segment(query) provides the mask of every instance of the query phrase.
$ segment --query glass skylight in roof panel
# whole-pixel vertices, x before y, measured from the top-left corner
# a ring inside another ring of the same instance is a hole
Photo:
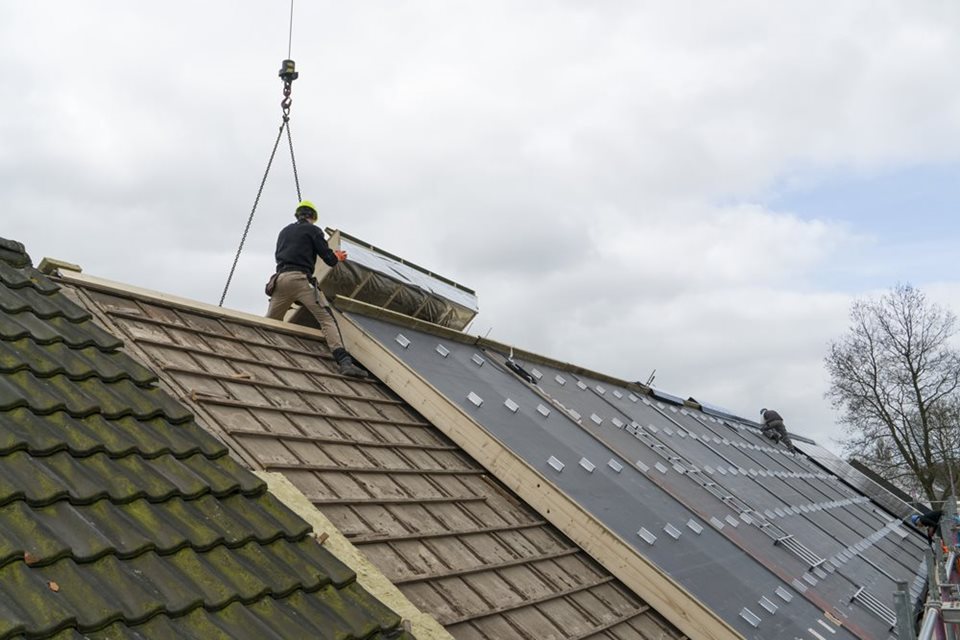
[[[594,464],[584,457],[579,460],[579,466],[580,466],[589,473],[593,472],[595,468]]]
[[[679,430],[675,433],[681,438],[685,438],[687,437],[687,433],[686,432],[682,430]]]
[[[555,457],[551,456],[548,460],[548,464],[559,473],[560,471],[561,473],[565,465]]]
[[[402,348],[406,349],[411,343],[409,339],[405,337],[402,333],[398,333],[395,339],[396,342],[401,345]]]
[[[673,434],[673,430],[668,426],[667,426],[663,428],[663,433],[667,435],[668,436],[672,436]]]
[[[783,601],[788,603],[792,601],[794,596],[790,591],[785,588],[781,586],[776,588],[776,593]]]
[[[614,472],[619,473],[622,471],[624,465],[613,459],[608,460],[608,465]]]
[[[547,417],[550,415],[550,411],[545,405],[541,404],[539,404],[536,411],[545,417]]]
[[[637,531],[637,535],[646,542],[650,545],[654,544],[657,538],[657,537],[645,528],[641,528],[641,529]]]
[[[561,375],[557,374],[556,376],[555,374],[555,380],[558,384],[562,386],[566,384],[566,379],[561,376]]]
[[[606,389],[600,385],[599,384],[595,386],[595,390],[601,395],[603,395],[606,393]]]
[[[688,528],[696,534],[699,535],[703,532],[703,527],[693,519],[691,519],[686,523]]]
[[[681,531],[668,522],[664,527],[663,530],[665,533],[677,541],[681,536]]]
[[[515,413],[519,410],[519,405],[511,399],[507,398],[504,403],[504,404],[511,412]]]
[[[543,379],[542,378],[543,374],[538,370],[534,367],[531,371],[531,375],[537,380]]]
[[[817,586],[818,582],[817,578],[809,573],[805,573],[802,577],[806,582],[812,586]]]
[[[675,463],[671,466],[673,466],[674,470],[683,475],[686,471],[685,467],[684,467],[678,463]]]
[[[482,398],[475,393],[474,392],[470,392],[467,397],[469,401],[478,407],[482,405],[483,401]]]
[[[650,467],[643,462],[638,460],[635,464],[635,465],[641,472],[645,473],[649,471]]]
[[[722,521],[715,517],[711,517],[710,522],[716,529],[721,530],[724,528],[724,524]]]
[[[587,389],[587,385],[581,381],[577,381],[577,387],[582,390],[586,390]]]
[[[481,356],[480,355],[475,353],[471,358],[472,361],[478,366],[482,367],[485,362],[485,359]]]
[[[659,430],[656,426],[652,424],[648,424],[646,427],[646,430],[651,432],[652,433],[656,434]]]
[[[628,396],[628,399],[632,402],[636,403],[637,402],[639,398],[635,395],[632,393],[631,392]]]
[[[600,425],[603,423],[603,418],[602,418],[595,413],[590,415],[591,419],[595,424]]]
[[[618,390],[614,389],[612,393],[616,398],[621,399],[623,398],[623,394]]]
[[[435,349],[438,354],[445,358],[449,355],[450,351],[442,344],[438,344]]]
[[[668,470],[668,467],[667,467],[663,464],[660,462],[656,462],[655,466],[662,474],[666,474]]]
[[[731,526],[735,528],[739,526],[739,520],[731,515],[727,515],[726,517],[725,515],[725,521]]]
[[[576,411],[571,409],[572,410],[569,410],[570,415],[578,422],[580,421],[582,417],[580,413]]]
[[[620,429],[624,428],[625,424],[619,418],[615,417],[611,419],[612,424],[616,427]]]

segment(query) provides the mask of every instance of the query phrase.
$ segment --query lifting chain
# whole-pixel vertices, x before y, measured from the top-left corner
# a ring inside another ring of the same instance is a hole
[[[293,60],[287,59],[283,61],[278,75],[283,81],[283,98],[280,103],[282,114],[282,119],[276,139],[273,146],[250,213],[247,220],[222,293],[218,305],[222,308],[255,213],[274,159],[281,138],[285,128],[286,130],[297,195],[297,201],[301,202],[302,198],[289,121],[290,117],[292,82],[299,77]]]

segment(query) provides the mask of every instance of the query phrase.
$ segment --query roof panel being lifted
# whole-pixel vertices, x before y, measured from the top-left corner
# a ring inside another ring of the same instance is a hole
[[[328,229],[330,248],[347,251],[349,259],[332,269],[318,260],[315,275],[323,291],[331,300],[337,295],[348,297],[431,323],[458,330],[463,330],[478,313],[478,300],[474,291],[459,284],[340,231]]]

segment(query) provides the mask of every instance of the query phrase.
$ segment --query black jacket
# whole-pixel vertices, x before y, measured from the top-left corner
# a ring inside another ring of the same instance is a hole
[[[763,413],[762,417],[766,425],[779,421],[782,425],[783,419],[777,411],[768,409]]]
[[[321,258],[328,266],[335,266],[338,262],[336,255],[329,247],[321,230],[313,224],[305,220],[292,223],[282,229],[278,237],[275,255],[277,273],[293,271],[303,272],[309,276],[313,274],[317,257]]]

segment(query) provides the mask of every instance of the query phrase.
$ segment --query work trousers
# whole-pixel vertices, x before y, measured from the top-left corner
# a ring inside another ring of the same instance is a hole
[[[344,346],[337,326],[330,310],[328,301],[322,292],[311,284],[306,274],[299,272],[290,271],[279,274],[273,294],[270,299],[267,317],[277,320],[282,320],[284,315],[294,302],[298,302],[312,314],[320,325],[327,343],[332,351]]]
[[[787,433],[784,422],[781,420],[774,420],[767,423],[762,427],[762,433],[767,437],[776,441],[781,441],[788,445],[793,445]]]

